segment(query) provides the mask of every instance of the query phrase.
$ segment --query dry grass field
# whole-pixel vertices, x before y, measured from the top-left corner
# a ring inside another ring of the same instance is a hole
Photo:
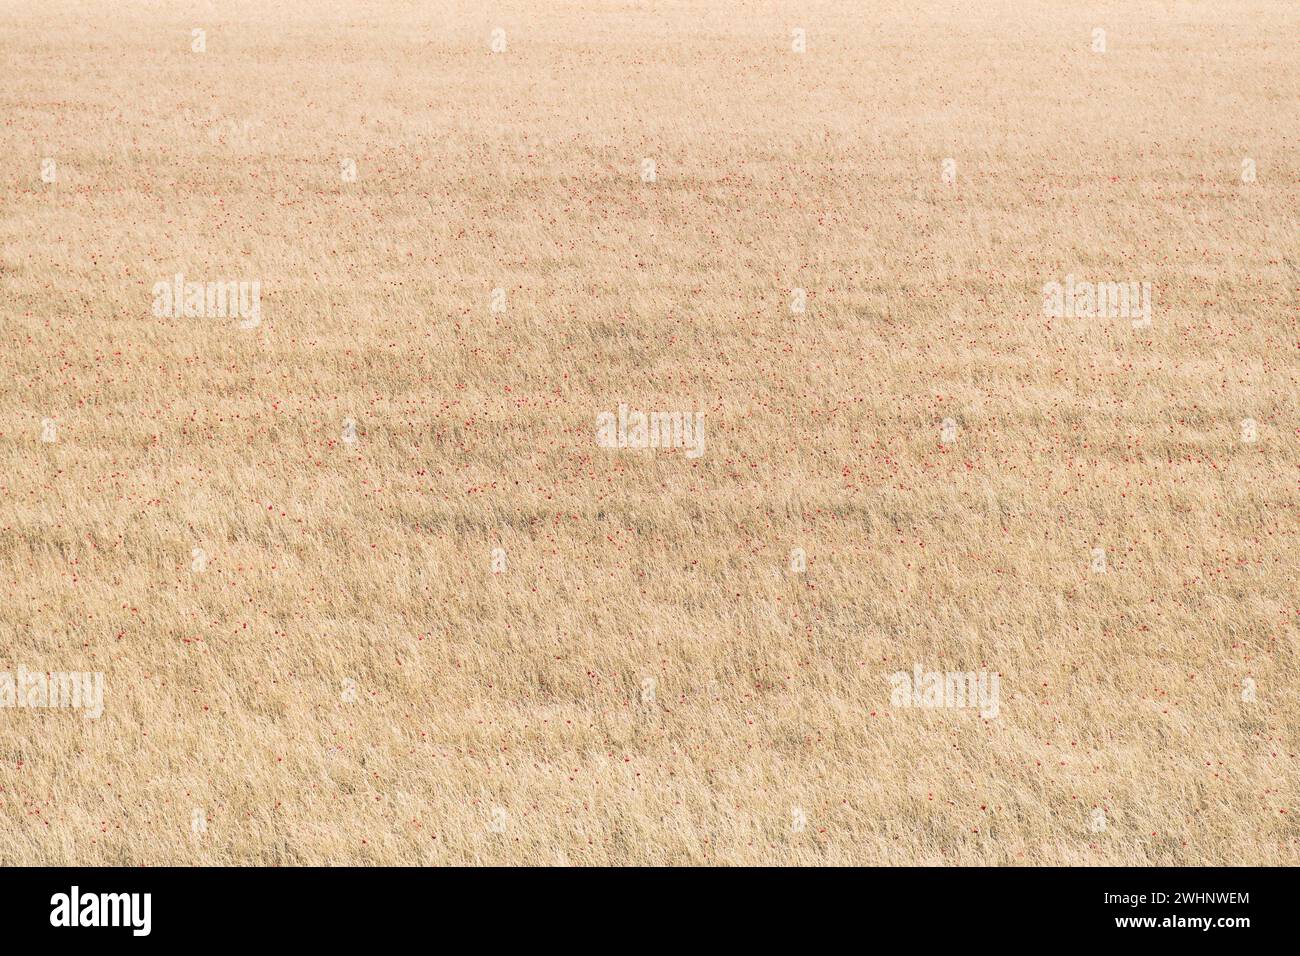
[[[18,675],[0,709],[0,864],[778,864],[1297,864],[1300,860],[1300,650],[1297,634],[1300,9],[1292,0],[1074,2],[1040,0],[75,3],[3,0],[0,250],[0,671],[103,673],[102,711],[38,705]],[[597,417],[620,408],[704,416],[695,447],[603,447]],[[1068,281],[1150,283],[1150,315],[1049,315],[1043,287]],[[996,677],[996,706],[917,706],[890,678],[917,670]],[[258,314],[158,308],[177,273],[187,282],[244,283]]]

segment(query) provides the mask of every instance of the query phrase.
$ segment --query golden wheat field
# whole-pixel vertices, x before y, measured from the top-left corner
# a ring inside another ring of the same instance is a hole
[[[0,864],[1294,865],[1300,861],[1300,721],[1297,576],[1300,9],[1290,0],[1101,3],[1046,0],[74,3],[7,0],[0,9],[3,114],[0,471]]]

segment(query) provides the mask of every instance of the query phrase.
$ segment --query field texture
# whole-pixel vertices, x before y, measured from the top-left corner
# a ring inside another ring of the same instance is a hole
[[[0,4],[0,148],[0,864],[1300,864],[1300,658],[1297,589],[1300,7],[1291,0],[1199,2],[407,2],[65,3]]]

